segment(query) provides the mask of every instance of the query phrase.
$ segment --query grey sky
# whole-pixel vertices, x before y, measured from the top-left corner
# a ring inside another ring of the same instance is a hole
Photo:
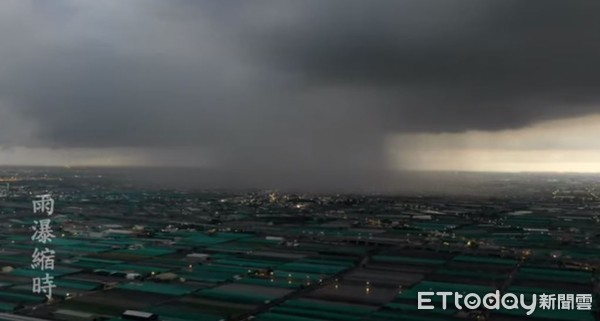
[[[115,151],[129,149],[165,164],[210,164],[223,168],[251,169],[266,173],[282,170],[330,171],[379,170],[384,166],[384,142],[386,136],[408,132],[440,133],[474,130],[494,131],[528,126],[540,121],[598,113],[600,74],[600,3],[593,1],[503,1],[449,0],[369,1],[343,0],[199,1],[159,0],[45,1],[7,0],[0,3],[0,145],[11,148],[48,148],[66,152],[79,149]]]

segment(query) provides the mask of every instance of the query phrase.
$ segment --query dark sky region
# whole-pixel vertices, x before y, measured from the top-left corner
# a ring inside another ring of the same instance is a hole
[[[416,167],[421,160],[412,157],[415,135],[469,135],[477,132],[490,136],[476,141],[478,149],[494,148],[494,134],[534,128],[526,137],[537,137],[535,126],[541,123],[600,113],[600,1],[506,0],[490,1],[472,0],[301,0],[202,1],[196,0],[57,0],[53,1],[7,0],[0,2],[0,146],[0,163],[52,165],[144,165],[195,166],[239,173],[253,173],[244,179],[259,182],[263,178],[286,185],[298,180],[320,184],[327,180],[361,182],[361,174]],[[518,150],[563,150],[564,146],[532,139]],[[411,148],[400,142],[391,147],[400,157],[390,166],[390,137],[400,136]],[[475,138],[459,136],[453,154],[470,144]],[[599,148],[583,144],[578,151],[594,153]],[[455,156],[453,163],[464,163],[464,156]],[[428,169],[448,168],[433,165]]]

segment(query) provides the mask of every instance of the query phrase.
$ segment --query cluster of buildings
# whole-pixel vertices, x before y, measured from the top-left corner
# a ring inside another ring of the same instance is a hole
[[[146,189],[114,181],[89,171],[75,174],[71,171],[41,172],[33,171],[10,175],[10,191],[0,202],[0,320],[161,320],[168,321],[215,320],[299,321],[476,320],[594,320],[598,318],[600,247],[599,202],[586,198],[579,200],[557,198],[553,187],[520,196],[468,197],[423,195],[401,196],[363,195],[300,195],[263,191],[243,193]],[[594,295],[591,310],[554,311],[538,309],[531,317],[515,310],[417,310],[417,296],[422,291],[444,291],[489,293],[497,290],[519,294],[585,293]],[[54,254],[52,299],[32,291],[32,280],[39,272],[31,267],[31,256],[36,246],[31,237],[31,224],[41,215],[30,210],[32,195],[50,193],[56,205],[52,218],[52,229],[56,236],[50,244]],[[588,192],[595,187],[586,182]]]

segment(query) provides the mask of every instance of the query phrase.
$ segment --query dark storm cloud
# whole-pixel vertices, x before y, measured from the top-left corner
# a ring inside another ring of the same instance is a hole
[[[303,75],[308,83],[315,85],[341,84],[374,88],[387,102],[372,105],[385,116],[387,125],[391,130],[438,131],[461,131],[469,129],[491,130],[522,126],[532,122],[598,111],[596,89],[600,83],[600,65],[596,58],[600,53],[600,20],[596,18],[600,10],[600,4],[594,2],[534,1],[398,1],[382,2],[346,1],[344,5],[305,6],[304,11],[277,27],[269,26],[257,32],[260,54],[268,56],[276,67]]]
[[[316,172],[379,169],[383,166],[382,145],[386,134],[410,131],[438,132],[477,129],[492,130],[523,126],[540,120],[573,116],[597,111],[600,64],[599,4],[591,1],[357,1],[353,0],[305,1],[4,1],[0,6],[0,103],[2,131],[0,145],[99,148],[126,147],[146,148],[177,147],[190,149],[190,165],[195,151],[208,152],[220,167],[257,169],[261,173],[299,169]]]

